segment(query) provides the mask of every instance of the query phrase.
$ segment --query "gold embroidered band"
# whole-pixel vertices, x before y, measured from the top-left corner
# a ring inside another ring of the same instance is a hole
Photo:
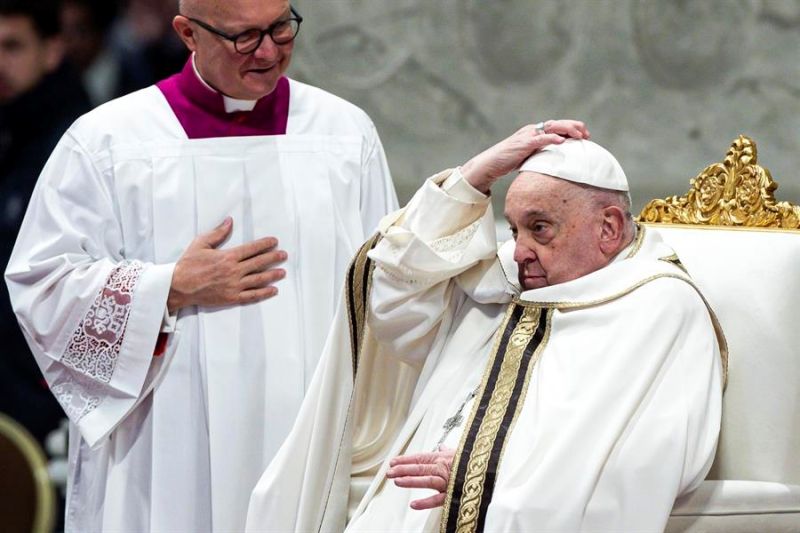
[[[522,407],[529,377],[548,340],[553,309],[525,306],[512,303],[508,308],[503,324],[498,332],[493,353],[489,360],[479,393],[455,456],[446,500],[442,510],[441,533],[465,533],[482,531],[494,489],[498,467],[506,440],[510,435],[518,413]]]
[[[353,379],[355,380],[363,336],[366,323],[366,317],[371,280],[374,264],[367,254],[370,250],[374,248],[381,239],[381,234],[377,233],[364,243],[354,257],[348,269],[345,288],[347,304],[347,313],[350,331],[353,372]]]

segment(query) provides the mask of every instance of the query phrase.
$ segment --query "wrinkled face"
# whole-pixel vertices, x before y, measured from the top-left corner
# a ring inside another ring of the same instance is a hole
[[[5,103],[15,99],[38,84],[45,75],[55,67],[60,59],[54,56],[54,44],[52,39],[43,39],[37,32],[30,18],[19,15],[0,15],[0,103]]]
[[[505,215],[510,225],[516,243],[514,259],[518,266],[519,282],[524,290],[535,289],[576,279],[606,266],[610,260],[601,252],[600,243],[602,224],[602,215],[591,208],[591,204],[584,190],[571,182],[532,172],[522,172],[513,182],[507,194]]]
[[[196,65],[203,79],[220,92],[233,98],[252,100],[258,99],[272,92],[280,78],[289,66],[294,42],[277,46],[267,34],[260,47],[250,54],[239,54],[232,43],[192,23],[193,38],[185,41],[191,50],[196,53]],[[204,0],[194,3],[200,7],[199,12],[188,12],[183,14],[197,18],[230,35],[235,35],[249,29],[265,29],[278,20],[291,17],[289,0],[236,0],[218,1]]]

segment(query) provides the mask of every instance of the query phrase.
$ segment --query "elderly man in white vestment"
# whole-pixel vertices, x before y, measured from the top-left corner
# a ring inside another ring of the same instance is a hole
[[[705,477],[714,456],[720,422],[724,343],[712,313],[671,249],[654,233],[633,223],[626,177],[613,155],[588,140],[584,125],[569,120],[526,127],[456,170],[444,172],[427,181],[405,209],[383,219],[380,235],[363,247],[351,269],[345,312],[338,318],[295,428],[253,492],[248,517],[248,531],[337,531],[347,523],[347,531],[662,532],[676,497],[693,489]],[[523,164],[506,197],[505,211],[514,239],[497,248],[489,193],[494,182]]]
[[[372,122],[360,109],[328,93],[284,77],[302,17],[286,0],[183,0],[173,26],[192,53],[182,72],[155,85],[111,102],[83,116],[64,135],[40,177],[6,273],[12,303],[28,341],[50,387],[71,420],[66,530],[79,532],[240,531],[244,528],[248,499],[255,483],[291,428],[322,349],[348,262],[358,247],[397,204],[384,153]]]

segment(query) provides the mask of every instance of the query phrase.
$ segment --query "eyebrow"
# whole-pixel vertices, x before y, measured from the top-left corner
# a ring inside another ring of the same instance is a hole
[[[285,12],[270,23],[264,28],[253,26],[251,25],[243,29],[227,32],[234,36],[252,30],[263,30],[275,24],[288,19],[293,16],[290,5]]]
[[[534,216],[549,218],[546,212],[533,208],[526,210],[523,214],[523,219],[528,219]],[[504,213],[504,217],[507,222],[511,224],[508,213]]]
[[[529,209],[524,212],[524,216],[525,218],[529,218],[533,216],[547,217],[547,213],[543,211],[536,209]]]

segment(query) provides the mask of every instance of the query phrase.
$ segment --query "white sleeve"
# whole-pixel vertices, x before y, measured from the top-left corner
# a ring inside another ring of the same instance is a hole
[[[454,170],[455,178],[448,180],[452,171],[447,171],[427,180],[405,209],[388,216],[381,222],[383,238],[369,256],[377,263],[373,276],[370,306],[369,323],[373,333],[393,355],[409,361],[420,361],[426,357],[451,298],[455,285],[454,278],[481,263],[493,263],[497,252],[494,219],[489,198],[468,186],[464,190],[459,170]]]
[[[57,146],[42,173],[31,200],[6,272],[6,278],[12,305],[33,353],[54,395],[90,445],[95,445],[118,425],[142,397],[162,364],[164,358],[154,358],[153,353],[162,323],[174,265],[155,265],[127,259],[124,255],[123,239],[114,204],[110,164],[102,161],[109,169],[104,173],[72,133],[68,132]]]
[[[368,237],[374,234],[382,217],[398,208],[398,202],[384,150],[374,125],[370,124],[370,131],[365,143],[362,159],[360,211],[364,234]]]

